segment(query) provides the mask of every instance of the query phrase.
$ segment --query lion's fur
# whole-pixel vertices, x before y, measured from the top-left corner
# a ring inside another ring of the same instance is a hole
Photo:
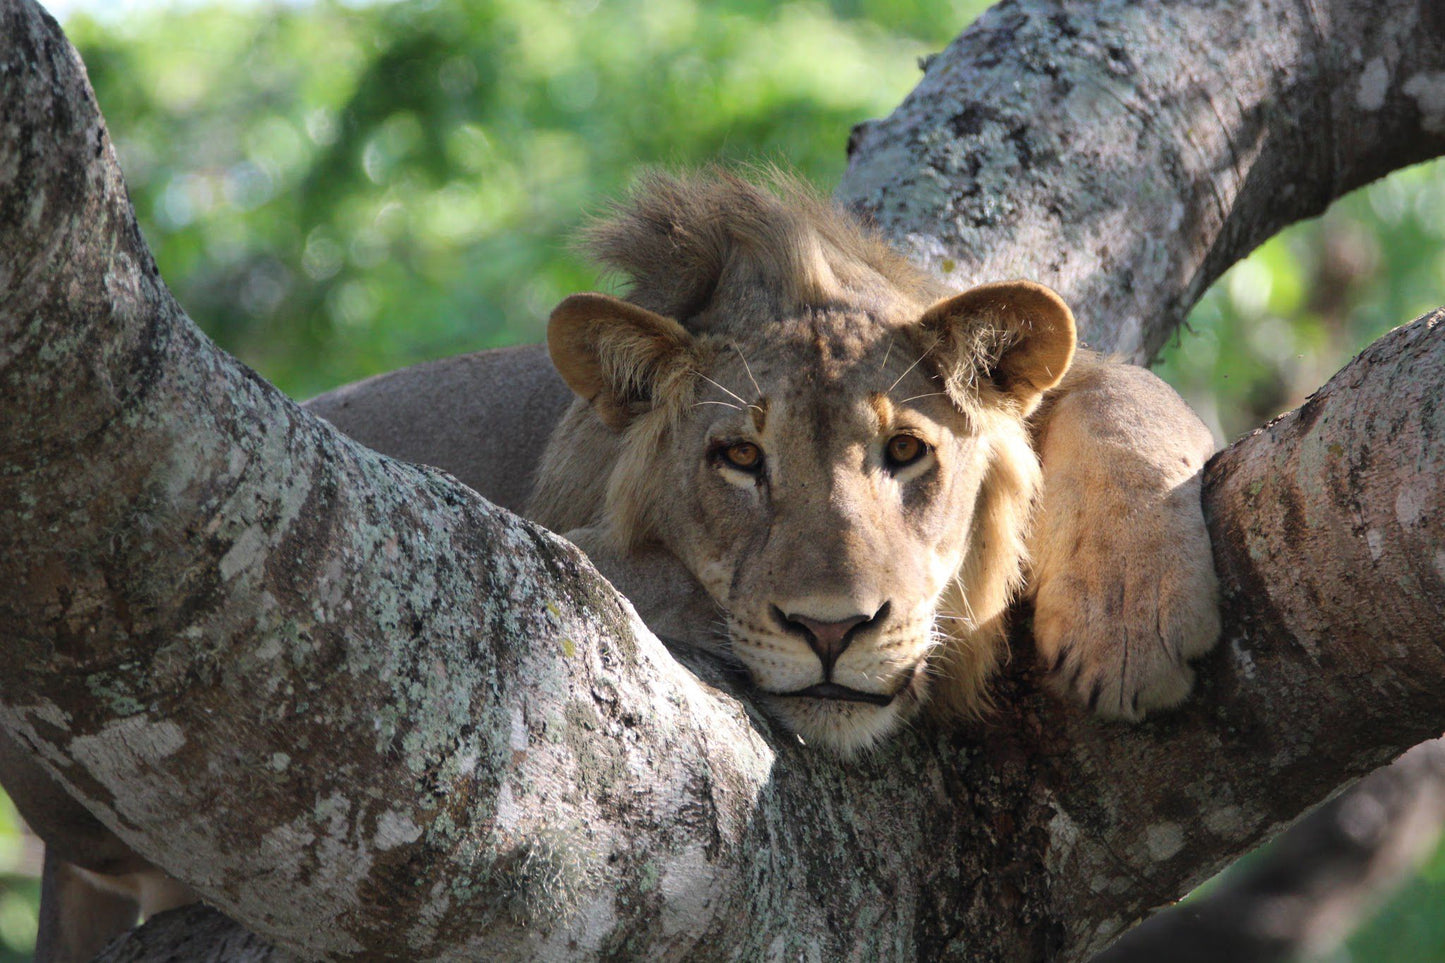
[[[709,305],[727,304],[734,313],[712,316],[725,327],[754,317],[791,315],[807,305],[890,296],[893,291],[911,291],[928,303],[952,292],[897,254],[882,238],[839,209],[798,178],[773,168],[760,171],[761,185],[725,169],[713,167],[684,176],[655,171],[644,175],[626,200],[582,232],[582,246],[590,256],[628,279],[627,300],[697,330]]]
[[[1029,560],[1028,548],[1036,500],[1042,486],[1041,466],[1027,438],[1006,430],[990,433],[1000,449],[980,495],[980,508],[974,518],[970,549],[956,579],[952,581],[939,605],[941,627],[954,641],[940,652],[940,674],[951,683],[938,688],[933,697],[935,706],[960,715],[976,715],[988,702],[988,682],[1005,657],[1006,619],[1010,604],[1022,586]]]
[[[1040,466],[1029,441],[1026,417],[1037,397],[1011,392],[985,372],[1027,332],[1005,324],[984,324],[951,337],[913,324],[928,308],[955,293],[902,260],[880,237],[797,181],[774,172],[764,187],[729,172],[714,170],[688,176],[654,173],[644,178],[629,200],[589,227],[583,238],[595,259],[626,276],[626,301],[679,324],[695,337],[681,363],[659,366],[652,334],[622,325],[600,333],[590,326],[611,323],[589,320],[575,326],[601,355],[612,395],[601,399],[589,380],[573,386],[581,395],[548,444],[528,515],[563,533],[584,528],[616,558],[658,539],[658,506],[678,497],[669,488],[670,436],[699,404],[738,407],[752,391],[746,382],[784,319],[843,311],[869,329],[857,337],[897,339],[898,363],[946,351],[955,362],[932,382],[987,451],[966,556],[938,600],[942,644],[929,659],[933,703],[964,714],[977,711],[985,702],[986,682],[1001,660],[1005,613],[1023,578],[1030,513],[1040,485]],[[705,376],[711,365],[730,361],[741,356],[747,377],[726,387]],[[850,334],[826,330],[847,356]],[[984,314],[1003,309],[984,304],[976,309]],[[610,420],[607,411],[625,409],[625,415]]]

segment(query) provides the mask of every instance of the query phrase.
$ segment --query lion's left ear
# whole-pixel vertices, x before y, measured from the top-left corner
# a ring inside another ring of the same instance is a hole
[[[605,294],[586,293],[569,296],[550,315],[547,346],[556,370],[575,393],[588,402],[605,424],[620,432],[633,418],[669,397],[681,397],[681,385],[695,367],[695,338],[675,321]]]
[[[976,393],[976,385],[985,381],[1016,402],[1024,413],[1031,412],[1045,392],[1059,383],[1071,363],[1076,345],[1076,328],[1071,310],[1054,291],[1037,283],[1019,280],[981,285],[932,305],[924,314],[919,324],[933,342],[928,354],[951,395],[958,399]]]

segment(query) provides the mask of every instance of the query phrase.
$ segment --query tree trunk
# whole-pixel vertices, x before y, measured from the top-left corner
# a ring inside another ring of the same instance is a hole
[[[1384,338],[1303,407],[1213,461],[1205,495],[1225,587],[1226,645],[1203,666],[1201,692],[1184,710],[1142,727],[1100,725],[1037,693],[1023,638],[997,716],[974,728],[914,731],[871,758],[842,765],[777,731],[708,664],[679,665],[572,546],[485,502],[444,474],[388,460],[339,436],[205,340],[169,297],[139,236],[84,71],[52,20],[28,0],[0,0],[0,599],[0,720],[125,842],[281,949],[324,958],[794,958],[1085,959],[1150,907],[1169,901],[1348,780],[1442,729],[1445,682],[1435,632],[1445,605],[1445,516],[1440,505],[1445,329],[1440,311]],[[1383,156],[1377,142],[1290,136],[1304,89],[1332,75],[1333,35],[1371,55],[1395,33],[1348,19],[1314,21],[1313,43],[1279,47],[1252,117],[1252,149],[1224,169],[1181,163],[1184,127],[1139,118],[1144,72],[1113,78],[1089,111],[1038,115],[1089,119],[996,199],[1014,212],[966,237],[968,273],[1059,258],[1056,278],[1121,348],[1170,323],[1192,286],[1258,237],[1262,196],[1242,186],[1265,161],[1309,187],[1310,206],[1370,175],[1354,150]],[[1023,3],[996,10],[934,65],[924,87],[983,90],[1058,41],[1157,29],[1114,3],[1077,15]],[[1392,138],[1394,164],[1444,147],[1416,74],[1443,25],[1422,3],[1373,8],[1375,21],[1414,24],[1387,59],[1373,137]],[[1134,172],[1177,171],[1171,199],[1131,188],[1109,212],[1056,186],[1056,237],[1024,222],[1040,200],[1023,189],[1052,164],[1109,167],[1104,153],[1071,156],[1069,144],[1110,143],[1111,122],[1135,129]],[[899,174],[882,127],[865,134],[844,192],[869,199],[897,232],[894,208],[905,195],[953,226],[973,202],[963,173]],[[1208,58],[1160,52],[1172,72],[1199,59],[1197,75],[1247,76],[1257,48],[1223,31]],[[1149,212],[1179,205],[1184,247]],[[1219,5],[1168,7],[1169,27]],[[1005,24],[1018,63],[994,54]],[[1134,281],[1103,280],[1128,262]],[[980,186],[997,166],[981,151]]]

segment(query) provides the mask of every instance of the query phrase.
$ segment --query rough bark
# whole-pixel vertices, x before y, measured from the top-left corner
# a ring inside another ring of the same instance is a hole
[[[93,963],[258,963],[297,963],[298,957],[272,946],[212,908],[201,904],[192,905],[160,914],[140,928],[115,941],[94,959]]]
[[[140,239],[79,62],[48,17],[24,0],[0,0],[0,580],[0,723],[31,745],[61,780],[126,842],[281,948],[329,958],[797,958],[1080,959],[1348,780],[1441,729],[1445,681],[1434,629],[1445,606],[1439,393],[1445,374],[1445,331],[1439,312],[1384,339],[1299,412],[1244,441],[1211,465],[1206,496],[1226,592],[1227,644],[1205,667],[1201,694],[1182,712],[1137,729],[1093,723],[1036,692],[1024,639],[996,718],[969,730],[921,727],[874,757],[846,765],[796,745],[700,664],[690,673],[659,646],[573,548],[488,504],[443,474],[390,461],[340,437],[206,342],[168,296]]]
[[[839,197],[874,217],[921,262],[961,285],[1022,275],[1051,285],[1075,307],[1089,343],[1143,362],[1152,358],[1215,277],[1289,223],[1316,215],[1337,197],[1388,172],[1445,151],[1445,7],[1435,0],[1272,0],[1139,3],[1132,0],[1005,0],[987,12],[929,65],[923,81],[889,118],[857,128]]]
[[[1390,766],[1375,772],[1306,816],[1272,844],[1266,853],[1230,869],[1208,891],[1143,922],[1094,959],[1093,963],[1217,963],[1284,963],[1301,959],[1326,959],[1364,918],[1435,849],[1445,817],[1445,743],[1435,740],[1415,747]]]

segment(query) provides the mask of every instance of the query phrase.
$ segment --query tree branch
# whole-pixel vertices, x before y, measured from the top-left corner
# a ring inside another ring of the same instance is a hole
[[[1442,607],[1440,477],[1439,395],[1445,352],[1439,313],[1386,337],[1298,413],[1238,444],[1211,466],[1206,497],[1227,592],[1228,646],[1205,667],[1203,692],[1182,712],[1138,729],[1093,723],[1037,693],[1021,651],[998,716],[973,729],[921,728],[870,759],[843,765],[777,733],[704,664],[689,673],[661,648],[573,548],[485,502],[444,474],[390,461],[339,436],[209,344],[167,295],[139,236],[81,66],[52,20],[27,0],[0,0],[0,503],[0,720],[126,843],[283,948],[330,958],[398,956],[756,958],[800,953],[994,960],[1083,959],[1149,907],[1170,899],[1337,786],[1441,728],[1445,685],[1434,629]],[[1352,613],[1345,591],[1400,601]]]
[[[856,129],[839,197],[874,218],[920,262],[961,286],[1000,278],[1027,277],[1055,287],[1076,310],[1089,343],[1145,362],[1155,355],[1205,290],[1225,269],[1288,224],[1320,214],[1335,198],[1391,171],[1445,152],[1445,107],[1438,92],[1445,69],[1445,11],[1436,0],[1250,0],[1222,0],[1162,5],[1109,0],[1078,9],[1052,0],[1005,0],[991,9],[932,61],[922,82],[889,118]]]
[[[1275,963],[1328,957],[1364,918],[1435,849],[1445,817],[1445,743],[1435,740],[1416,746],[1391,765],[1374,772],[1300,819],[1262,854],[1226,870],[1221,880],[1187,902],[1150,917],[1095,958],[1091,963],[1216,963]]]
[[[156,963],[161,960],[194,963],[298,963],[299,958],[289,952],[275,948],[210,907],[198,903],[155,915],[143,926],[112,942],[92,963]]]
[[[353,953],[434,954],[464,933],[495,947],[547,938],[532,914],[554,921],[551,939],[579,938],[556,921],[593,927],[610,917],[615,885],[644,886],[701,819],[729,840],[763,771],[765,749],[736,701],[722,699],[675,663],[574,547],[486,503],[442,473],[392,461],[350,442],[208,343],[165,292],[137,229],[81,64],[53,21],[32,3],[0,3],[0,237],[0,572],[0,700],[4,725],[38,750],[66,787],[124,839],[254,928],[289,945],[337,959]],[[689,748],[720,738],[731,748],[715,760]]]

